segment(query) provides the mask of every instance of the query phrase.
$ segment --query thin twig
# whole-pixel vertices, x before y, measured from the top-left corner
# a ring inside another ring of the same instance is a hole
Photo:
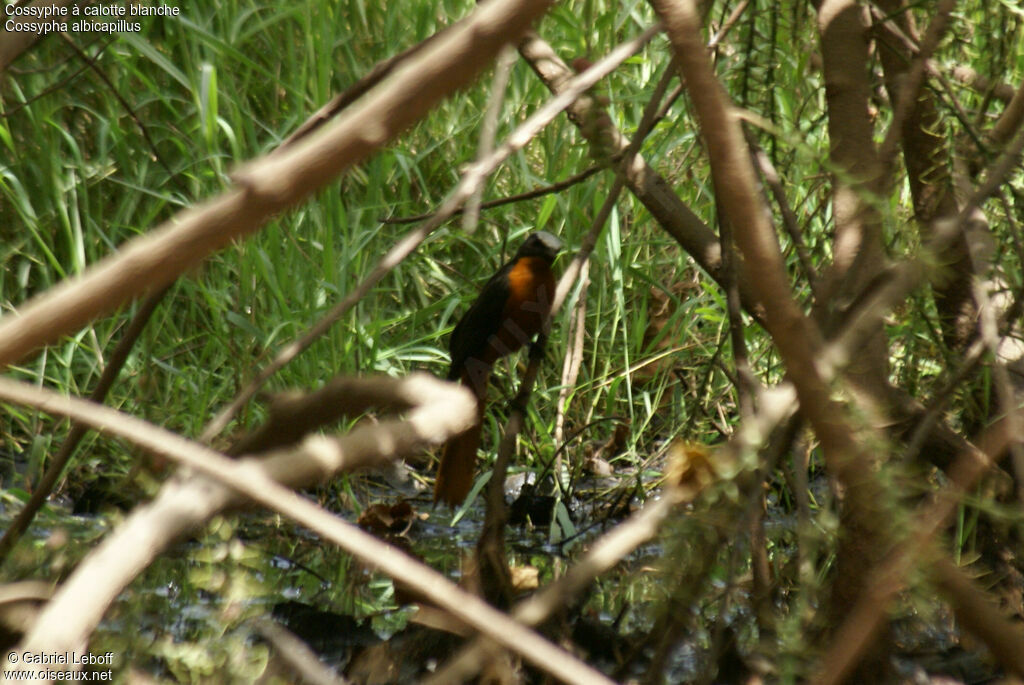
[[[768,156],[757,143],[754,136],[748,134],[746,138],[755,162],[779,209],[783,225],[794,247],[806,281],[815,301],[820,301],[818,286],[818,275],[802,237],[800,228],[796,215],[787,199],[781,178]]]
[[[580,279],[582,285],[577,306],[577,313],[570,328],[570,335],[575,334],[573,344],[565,358],[562,377],[562,386],[559,392],[554,440],[556,444],[561,443],[568,397],[571,390],[575,385],[582,359],[582,347],[585,328],[585,300],[588,282],[589,261],[586,261],[581,272]],[[672,60],[660,79],[646,105],[639,124],[632,140],[621,156],[626,157],[634,155],[639,149],[663,114],[666,108],[674,101],[677,94],[665,101],[665,94],[676,75]],[[556,453],[555,473],[557,478],[561,477],[560,453]]]
[[[107,75],[98,65],[95,59],[87,55],[79,48],[70,35],[64,32],[60,32],[60,36],[71,49],[77,54],[79,58],[93,70],[109,89],[111,93],[129,115],[141,132],[154,157],[164,169],[170,178],[177,179],[177,175],[173,173],[156,146],[149,132],[148,128],[137,114],[134,109],[120,93]]]
[[[987,592],[978,588],[967,573],[947,559],[941,558],[927,566],[937,587],[950,601],[960,626],[982,641],[1001,664],[1019,678],[1024,677],[1024,630],[1018,622],[1007,618]]]
[[[974,296],[978,306],[980,336],[993,358],[992,370],[994,378],[996,396],[1007,421],[1011,438],[1009,448],[1013,470],[1016,477],[1018,501],[1024,502],[1024,448],[1021,444],[1021,425],[1017,412],[1017,394],[1010,379],[1006,364],[999,359],[1000,339],[996,310],[986,287],[988,283],[978,271],[978,264],[972,259],[975,272],[973,287]]]
[[[721,257],[718,237],[688,206],[683,203],[667,181],[637,152],[629,156],[619,154],[629,146],[628,140],[591,98],[580,98],[568,112],[570,119],[593,146],[595,156],[611,159],[617,171],[625,173],[627,186],[664,230],[714,279],[720,279]],[[531,31],[519,46],[520,53],[551,92],[560,92],[570,77],[571,71],[549,43]],[[744,305],[751,316],[762,323],[764,313],[758,302],[757,291],[746,277],[740,279]],[[597,121],[598,126],[586,125]]]
[[[718,45],[726,36],[745,11],[749,4],[749,0],[742,0],[735,8],[722,26],[708,42],[708,49],[715,49]]]
[[[22,102],[18,102],[15,106],[0,112],[0,117],[8,118],[51,93],[63,90],[69,84],[91,67],[86,63],[56,83],[55,83]],[[105,49],[113,40],[112,37],[100,50],[97,55]]]
[[[814,670],[817,676],[811,681],[818,685],[837,685],[843,681],[881,624],[889,604],[903,586],[904,579],[919,559],[930,554],[941,557],[943,553],[935,548],[935,539],[941,532],[961,501],[962,497],[993,464],[993,459],[1003,451],[1011,438],[1007,421],[1001,420],[989,428],[977,443],[981,448],[972,447],[960,455],[950,472],[950,483],[917,510],[906,535],[893,546],[894,551],[871,571],[858,601],[833,636],[831,645]],[[1024,653],[1024,644],[1017,644],[1017,653]]]
[[[504,485],[508,467],[515,450],[516,440],[525,420],[525,410],[539,369],[547,339],[547,331],[553,318],[557,314],[587,262],[624,186],[623,176],[618,175],[610,191],[576,254],[559,281],[541,334],[530,350],[530,363],[521,381],[500,441],[488,485],[484,526],[477,547],[481,578],[485,580],[496,580],[498,586],[485,595],[492,601],[504,599],[501,595],[508,591],[506,580],[509,574],[504,547],[504,530],[507,514],[504,498]]]
[[[481,202],[480,209],[488,209],[520,202],[559,192],[583,181],[606,168],[604,164],[593,166],[579,173],[572,175],[561,181],[525,192],[510,196]],[[406,217],[379,217],[378,221],[385,224],[398,224],[415,223],[430,218],[434,212]],[[465,211],[462,207],[454,211],[453,216],[461,215]]]
[[[489,103],[482,122],[477,156],[478,160],[486,159],[493,151],[498,125],[498,121],[504,99],[512,68],[516,60],[516,54],[512,45],[506,44],[498,55]],[[472,234],[475,230],[478,222],[484,184],[482,182],[467,199],[463,209],[462,222],[463,230],[468,234]]]
[[[1013,413],[1013,418],[1005,417],[992,426],[978,442],[982,449],[970,447],[957,459],[949,473],[951,484],[943,496],[935,496],[935,503],[918,511],[911,533],[888,559],[873,570],[857,605],[835,634],[831,648],[819,663],[816,682],[825,685],[839,682],[856,661],[879,625],[888,604],[902,585],[903,579],[914,563],[926,551],[959,500],[959,494],[969,489],[1016,436],[1016,425],[1020,418],[1015,407],[1008,407],[1007,411]],[[1021,132],[1002,156],[991,165],[984,181],[973,194],[956,219],[941,223],[933,239],[933,253],[940,251],[962,228],[982,202],[992,194],[1016,166],[1024,141],[1024,132]],[[923,276],[923,266],[910,263],[877,295],[878,303],[899,301]],[[856,323],[848,320],[849,336],[840,334],[831,347],[833,351],[845,346],[847,356],[856,348]],[[821,358],[826,364],[835,363],[841,358],[826,351]],[[872,316],[878,316],[882,309],[876,304],[863,307]]]
[[[571,317],[567,337],[570,341],[564,360],[556,412],[555,429],[553,435],[553,442],[558,445],[562,445],[563,441],[566,415],[570,393],[575,389],[583,359],[583,349],[586,331],[586,300],[589,284],[589,262],[584,265],[580,275],[580,288],[575,307],[574,313]],[[561,448],[555,454],[554,470],[556,479],[561,479],[565,471],[562,465]]]
[[[981,135],[976,131],[966,110],[956,97],[949,79],[935,66],[931,60],[921,61],[928,76],[935,79],[948,99],[954,114],[977,147],[986,157],[990,157],[990,152]],[[878,25],[885,31],[885,35],[901,43],[910,54],[917,55],[921,49],[919,45],[902,31],[892,20],[886,18],[873,4],[871,8],[872,14],[878,21]]]

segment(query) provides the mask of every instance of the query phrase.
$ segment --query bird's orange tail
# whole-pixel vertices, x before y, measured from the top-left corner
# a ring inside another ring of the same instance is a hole
[[[478,448],[481,442],[482,423],[477,422],[468,430],[454,437],[445,445],[435,481],[434,500],[455,507],[462,503],[470,490],[473,482]]]
[[[444,447],[435,481],[434,502],[443,502],[452,507],[460,505],[465,499],[473,484],[477,451],[481,443],[483,414],[486,397],[486,388],[490,370],[488,366],[474,377],[464,369],[459,380],[472,391],[477,400],[477,420],[473,426],[448,441]]]

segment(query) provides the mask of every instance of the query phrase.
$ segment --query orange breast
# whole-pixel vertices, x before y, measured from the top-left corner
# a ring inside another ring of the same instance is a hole
[[[504,322],[496,335],[502,347],[508,350],[505,354],[520,348],[539,332],[549,311],[554,294],[554,278],[549,265],[545,260],[537,257],[523,257],[518,260],[508,274],[509,296],[502,318]]]

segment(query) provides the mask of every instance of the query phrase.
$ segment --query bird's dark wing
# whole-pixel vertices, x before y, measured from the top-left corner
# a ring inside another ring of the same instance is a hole
[[[455,327],[449,341],[451,364],[448,375],[449,380],[454,380],[461,375],[467,359],[474,357],[479,358],[486,353],[489,337],[498,332],[510,293],[508,273],[515,261],[506,264],[485,284],[477,298]]]

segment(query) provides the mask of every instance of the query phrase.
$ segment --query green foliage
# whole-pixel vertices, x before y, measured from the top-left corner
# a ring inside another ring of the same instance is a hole
[[[22,57],[7,80],[0,126],[0,308],[3,314],[115,252],[119,246],[230,187],[233,168],[272,150],[314,111],[378,63],[473,10],[472,0],[385,3],[311,0],[281,4],[220,0],[181,3],[182,16],[143,20],[140,33],[71,38],[96,64],[88,67],[59,37],[50,36]],[[473,159],[489,92],[488,73],[366,162],[250,238],[212,256],[173,286],[140,340],[106,403],[191,437],[264,365],[356,286],[409,227],[381,219],[431,212],[458,182],[461,168]],[[659,476],[666,444],[678,437],[701,444],[720,444],[739,421],[724,293],[678,249],[635,198],[624,193],[596,248],[587,289],[575,288],[554,326],[546,365],[535,393],[519,461],[539,470],[552,459],[562,354],[576,306],[586,304],[583,362],[566,414],[566,436],[582,431],[579,444],[605,442],[614,416],[631,426],[625,448],[612,462],[622,476],[647,486]],[[442,376],[447,364],[447,334],[480,285],[534,227],[558,233],[571,249],[580,244],[614,179],[607,170],[560,193],[484,211],[477,232],[466,236],[457,220],[442,228],[312,347],[272,379],[267,389],[314,388],[338,374],[403,374],[422,369]],[[748,129],[776,166],[813,265],[824,271],[832,257],[831,173],[825,97],[814,14],[808,3],[752,3],[713,51],[717,73],[735,103],[756,116]],[[378,580],[360,585],[349,559],[296,543],[270,529],[268,545],[238,542],[231,521],[212,523],[189,562],[161,560],[140,584],[176,586],[190,607],[206,592],[225,599],[193,633],[144,632],[150,646],[126,645],[116,628],[133,624],[166,601],[141,591],[118,605],[100,642],[154,654],[178,680],[258,675],[267,655],[258,649],[238,664],[229,655],[244,647],[240,626],[270,592],[265,555],[290,554],[329,577],[330,601],[362,617],[393,606],[390,586]],[[723,533],[750,505],[730,482],[668,534],[691,544],[667,547],[694,587],[660,575],[653,583],[605,581],[588,600],[599,611],[626,612],[626,626],[647,627],[657,614],[643,609],[698,605],[698,640],[707,644],[720,607],[700,583],[731,585],[749,568]],[[768,542],[773,565],[792,585],[779,589],[789,611],[778,623],[778,667],[791,679],[806,669],[805,634],[828,572],[837,526],[827,492],[810,493],[812,520],[792,521],[798,498],[780,465],[767,479],[772,502],[784,511]],[[936,58],[945,67],[962,64],[1014,84],[1024,72],[1020,15],[1016,3],[962,3]],[[597,57],[655,20],[648,3],[583,0],[555,4],[538,29],[564,59]],[[944,347],[933,301],[921,290],[886,321],[893,383],[926,401],[957,356]],[[10,374],[75,396],[88,394],[137,305],[132,304],[21,362]],[[691,209],[714,228],[716,212],[706,156],[686,96],[681,97],[645,141],[641,150]],[[596,163],[576,128],[561,116],[487,181],[484,199],[509,196],[569,177]],[[24,408],[4,407],[0,445],[21,471],[3,467],[3,504],[16,508],[67,431],[66,423]],[[668,63],[666,39],[660,36],[597,87],[615,124],[630,136]],[[125,484],[137,476],[139,456],[127,445],[90,435],[77,449],[69,491],[96,482]],[[1008,293],[1020,292],[1022,269],[1014,192],[992,209],[993,259]],[[874,201],[884,216],[887,248],[894,259],[914,255],[920,249],[908,190],[901,182],[891,195]],[[522,61],[512,71],[498,133],[499,140],[548,98],[548,92]],[[55,555],[39,536],[22,545],[4,575],[64,574],[94,538]],[[782,381],[785,371],[765,331],[745,318],[742,331],[754,372],[766,385]],[[961,388],[955,424],[988,415],[989,375],[983,372],[973,386]],[[795,295],[809,312],[812,291],[789,234],[778,231]],[[1002,108],[989,96],[957,86],[958,102],[979,122]],[[956,545],[970,557],[978,517],[971,508],[959,516]],[[517,374],[513,363],[499,367],[492,397],[511,399]],[[571,538],[578,527],[561,503],[549,540]],[[971,505],[1015,526],[1020,514],[981,499]],[[876,77],[877,132],[884,134],[891,113]],[[265,413],[256,402],[241,413],[234,432],[257,425]],[[719,30],[736,3],[709,3],[708,20]],[[322,588],[308,577],[294,579],[297,594],[316,595]],[[428,553],[431,562],[455,573],[450,550]],[[963,116],[944,99],[943,124],[959,128]],[[195,646],[211,634],[225,641],[214,654]],[[884,476],[892,493],[910,478],[899,471]],[[918,19],[926,26],[932,8],[921,2]],[[774,225],[784,225],[780,209],[772,202]],[[345,482],[347,497],[364,495]],[[40,526],[56,525],[45,510]]]

